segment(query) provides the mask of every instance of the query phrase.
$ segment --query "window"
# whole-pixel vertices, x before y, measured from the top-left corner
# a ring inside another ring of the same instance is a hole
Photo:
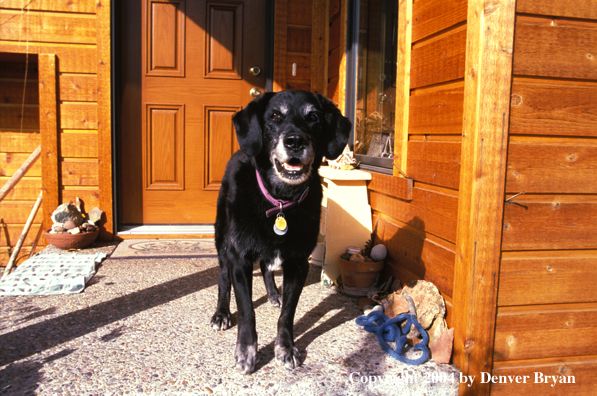
[[[393,161],[395,117],[398,7],[398,0],[355,0],[356,4],[353,20],[353,39],[356,43],[356,56],[353,79],[355,86],[352,91],[354,95],[349,99],[354,101],[351,107],[354,109],[354,155],[362,164],[391,169]]]

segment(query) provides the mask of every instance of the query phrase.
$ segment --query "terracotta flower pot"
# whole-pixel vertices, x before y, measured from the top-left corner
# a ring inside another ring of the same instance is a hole
[[[338,264],[340,268],[343,286],[346,288],[350,288],[367,289],[374,285],[384,265],[384,261],[372,262],[353,262],[345,260],[340,257],[338,259]]]
[[[54,246],[58,248],[66,250],[71,249],[80,249],[85,247],[91,244],[97,237],[99,233],[99,229],[94,230],[96,231],[76,234],[62,233],[64,234],[53,234],[49,233],[49,229],[45,231],[44,235],[47,241]]]

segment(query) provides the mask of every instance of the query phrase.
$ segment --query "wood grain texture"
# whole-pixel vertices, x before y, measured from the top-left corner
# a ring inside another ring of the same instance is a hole
[[[593,355],[597,354],[597,344],[593,341],[597,335],[597,303],[587,304],[568,304],[515,307],[506,307],[498,309],[496,322],[494,360],[499,361],[548,358],[568,356],[574,356]]]
[[[498,296],[498,305],[502,306],[588,302],[597,301],[597,289],[592,287],[584,287],[580,285],[592,285],[597,284],[597,251],[593,250],[573,251],[550,251],[522,253],[523,252],[504,253],[501,261]]]
[[[0,152],[0,176],[10,176],[14,175],[25,162],[29,157],[31,153],[12,153]],[[26,176],[41,176],[41,162],[36,160],[26,172]]]
[[[287,44],[288,30],[287,26],[288,10],[288,0],[275,0],[274,31],[274,57],[275,61],[273,74],[274,78],[273,85],[273,91],[278,92],[286,89],[287,58]]]
[[[31,153],[40,143],[40,133],[31,133],[9,132],[0,132],[0,151],[6,153]]]
[[[98,158],[98,136],[97,131],[89,131],[85,130],[83,131],[63,131],[60,135],[60,140],[61,154],[63,158]]]
[[[550,16],[555,16],[586,19],[597,19],[597,3],[592,0],[578,0],[574,1],[568,0],[553,0],[549,1],[533,0],[518,0],[516,6],[517,13],[536,14]]]
[[[457,197],[438,193],[430,190],[426,190],[418,188],[414,188],[412,201],[408,202],[400,199],[396,199],[379,193],[374,191],[370,191],[370,204],[372,209],[380,212],[401,222],[406,223],[420,221],[421,227],[423,231],[454,243],[456,239],[456,222],[458,202]]]
[[[95,45],[70,45],[66,43],[62,44],[53,43],[17,42],[0,41],[0,52],[43,54],[51,53],[56,55],[59,60],[58,68],[61,73],[97,73],[97,51]]]
[[[98,130],[99,125],[98,116],[98,104],[93,102],[86,103],[84,102],[69,102],[60,104],[60,126],[64,129],[74,129],[83,130],[87,129],[92,130]]]
[[[462,131],[464,94],[464,87],[453,87],[442,90],[436,90],[415,95],[411,95],[410,99],[409,120],[409,134],[450,134],[461,135]]]
[[[408,141],[407,175],[415,180],[431,184],[457,189],[459,189],[461,152],[461,144],[450,142],[432,142]]]
[[[597,75],[597,66],[595,50],[597,46],[597,22],[584,22],[559,19],[519,16],[516,23],[513,71],[516,75],[556,77],[558,78],[595,79]]]
[[[21,225],[25,223],[36,201],[20,201],[14,202],[5,200],[0,203],[0,218],[2,218],[6,224],[13,225]],[[40,224],[42,220],[42,215],[40,211],[38,211],[35,217],[34,223]],[[3,236],[0,240],[4,241]]]
[[[553,81],[515,78],[512,89],[512,102],[510,118],[510,134],[554,135],[565,136],[597,136],[597,88],[594,83],[583,83],[568,81],[557,82]]]
[[[288,11],[287,16],[287,21],[289,25],[302,26],[311,26],[313,22],[313,17],[317,17],[314,12],[316,7],[315,3],[322,1],[320,0],[293,0],[288,2],[287,6]]]
[[[440,291],[449,296],[453,295],[454,257],[454,252],[436,243],[425,237],[425,224],[421,219],[415,218],[408,223],[400,226],[383,215],[378,219],[376,229],[378,242],[384,244],[388,249],[388,259],[394,262],[400,267],[413,274],[419,279],[424,279],[435,284]]]
[[[98,54],[97,77],[97,118],[98,122],[97,129],[98,153],[98,179],[100,195],[99,206],[106,216],[106,221],[100,229],[100,240],[112,240],[115,231],[113,214],[112,163],[112,125],[111,68],[111,9],[111,2],[107,0],[101,0],[96,2],[98,40],[97,41]]]
[[[58,119],[57,78],[56,74],[57,64],[57,60],[55,55],[43,54],[38,56],[39,68],[40,125],[41,135],[41,142],[42,184],[43,196],[42,215],[44,227],[49,229],[52,223],[51,215],[58,205],[60,197],[59,192],[58,158],[59,154]]]
[[[397,177],[400,176],[400,171],[408,175],[408,146],[409,126],[411,81],[412,31],[412,26],[413,0],[403,0],[399,2],[398,17],[398,29],[396,87],[395,133],[394,144],[394,162],[393,175]]]
[[[59,77],[59,91],[60,101],[96,102],[97,100],[98,86],[97,75],[79,74],[80,75],[71,74],[61,74]]]
[[[419,46],[413,47],[411,55],[411,61],[410,88],[415,88],[460,79],[464,77],[465,65],[465,59],[467,32],[466,26],[461,26],[442,34],[433,40],[423,43]]]
[[[28,0],[26,3],[21,0],[3,0],[2,5],[3,8],[20,10],[25,6],[26,10],[58,11],[74,13],[82,13],[95,14],[95,3],[83,0]]]
[[[372,172],[372,178],[368,185],[368,190],[377,191],[386,195],[405,200],[412,200],[413,194],[413,188],[414,184],[413,179],[401,177],[396,177],[388,175]]]
[[[89,186],[91,187],[74,187],[68,186],[61,190],[62,203],[75,202],[77,196],[83,203],[85,210],[88,211],[96,207],[101,207],[100,198],[101,193],[97,187]]]
[[[98,186],[98,174],[99,168],[98,160],[71,160],[64,160],[60,162],[61,178],[61,182],[62,186]]]
[[[521,142],[510,142],[509,147],[506,183],[506,191],[513,193],[524,191],[528,193],[564,193],[589,194],[597,192],[595,185],[589,181],[597,180],[597,141],[576,141],[572,138],[566,141],[558,140],[551,142],[543,140],[539,141],[528,140]]]
[[[311,27],[302,27],[289,26],[287,30],[287,49],[288,53],[309,54],[311,53]]]
[[[503,250],[538,250],[561,249],[590,249],[597,248],[597,196],[593,195],[580,196],[560,195],[524,195],[516,198],[511,202],[505,205],[503,231]]]
[[[495,362],[492,374],[498,376],[528,376],[529,379],[526,384],[508,383],[503,382],[491,385],[491,394],[501,396],[517,396],[525,394],[535,394],[545,396],[559,396],[563,393],[570,395],[594,395],[597,391],[597,356],[591,355],[589,356],[550,358],[525,361],[517,361]],[[575,383],[561,383],[545,382],[546,376],[556,376],[559,382],[560,376],[565,376],[567,381],[569,376],[574,377]],[[537,373],[541,373],[545,377],[539,377],[540,381],[535,384]]]
[[[446,1],[438,0],[418,0],[413,5],[413,24],[412,41],[414,42],[446,29],[462,22],[466,21],[467,15],[467,0]]]
[[[42,188],[42,179],[38,177],[30,177],[24,176],[15,186],[5,197],[3,201],[24,200],[28,200],[35,201],[36,197],[39,193],[40,188]],[[0,177],[0,185],[4,185],[9,179],[8,177]],[[52,211],[56,208],[54,207]]]
[[[30,42],[60,43],[77,44],[95,44],[96,38],[95,15],[65,13],[52,13],[33,11],[26,11],[26,26],[22,27],[21,10],[3,10],[0,14],[0,25],[2,28],[0,31],[0,40]]]
[[[329,31],[328,14],[329,0],[313,0],[312,9],[312,29],[311,46],[312,50],[311,57],[311,68],[310,72],[311,86],[311,91],[327,97],[328,81],[328,64],[329,42]]]
[[[464,78],[464,106],[460,179],[454,278],[453,313],[453,324],[455,331],[453,360],[464,375],[474,375],[479,379],[482,372],[490,372],[492,365],[494,330],[497,300],[497,286],[501,249],[501,234],[508,137],[507,122],[509,115],[513,40],[514,36],[515,0],[503,0],[487,4],[482,1],[471,1],[468,6],[466,38],[466,62]],[[489,393],[489,384],[484,384],[479,381],[470,386],[460,384],[460,394],[473,395]]]

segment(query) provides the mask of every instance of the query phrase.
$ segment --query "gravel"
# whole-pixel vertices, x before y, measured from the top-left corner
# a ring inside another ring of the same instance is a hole
[[[295,343],[303,358],[303,365],[295,370],[286,370],[274,359],[274,341],[279,310],[268,303],[259,268],[254,271],[253,297],[256,316],[260,358],[256,372],[245,376],[235,369],[233,355],[237,331],[234,301],[231,307],[233,328],[222,332],[211,329],[209,320],[216,306],[218,266],[216,258],[134,259],[106,259],[83,293],[72,295],[0,297],[0,395],[120,395],[131,394],[178,395],[191,394],[278,395],[291,394],[318,395],[456,395],[458,391],[459,373],[456,367],[428,362],[419,366],[403,364],[392,358],[382,350],[375,336],[353,322],[360,314],[357,299],[319,285],[320,267],[312,266],[295,317]],[[112,252],[114,244],[103,244],[87,250],[83,253]],[[282,284],[280,272],[276,277],[277,285]],[[48,247],[43,253],[54,251]]]

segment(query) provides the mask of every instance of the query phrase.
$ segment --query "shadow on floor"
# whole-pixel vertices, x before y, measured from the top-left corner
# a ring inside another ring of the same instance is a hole
[[[109,324],[146,310],[162,305],[177,299],[215,285],[219,270],[218,266],[205,270],[120,297],[54,318],[5,334],[0,337],[0,348],[2,352],[0,359],[0,367],[25,358],[92,332]],[[14,345],[19,345],[19,349],[11,349]]]

